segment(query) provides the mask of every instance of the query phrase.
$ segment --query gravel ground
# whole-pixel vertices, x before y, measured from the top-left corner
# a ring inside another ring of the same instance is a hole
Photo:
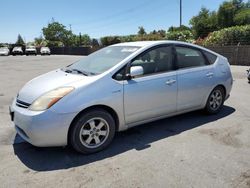
[[[34,77],[59,67],[63,67],[81,58],[80,56],[59,56],[0,57],[0,183],[0,187],[108,187],[200,187],[216,187],[220,188],[227,187],[250,187],[250,86],[246,79],[246,67],[231,66],[234,77],[234,86],[230,97],[226,102],[224,108],[218,115],[210,116],[203,115],[200,111],[190,113],[170,118],[139,126],[118,134],[112,144],[107,150],[91,155],[81,155],[68,148],[36,148],[25,142],[16,134],[8,113],[8,106],[20,88],[29,80]]]

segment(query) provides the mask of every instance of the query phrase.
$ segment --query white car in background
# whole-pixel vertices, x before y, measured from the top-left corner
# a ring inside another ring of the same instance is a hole
[[[47,47],[41,47],[40,51],[41,55],[50,55],[51,53],[50,49]]]
[[[37,55],[37,51],[35,46],[27,46],[25,50],[25,52],[26,56],[33,55]]]
[[[1,47],[0,50],[0,56],[8,56],[10,52],[8,48],[9,47]]]
[[[23,55],[23,52],[22,47],[18,46],[17,46],[13,48],[12,53],[13,56],[18,55]]]

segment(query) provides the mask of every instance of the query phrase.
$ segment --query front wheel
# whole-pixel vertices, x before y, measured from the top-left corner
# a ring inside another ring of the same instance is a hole
[[[208,114],[214,114],[218,113],[221,109],[224,103],[225,98],[225,94],[224,90],[221,86],[217,86],[210,94],[207,101],[206,105],[205,110]]]
[[[70,133],[70,142],[73,148],[77,151],[84,154],[88,154],[97,152],[102,150],[106,148],[112,141],[114,137],[115,133],[115,122],[113,118],[109,113],[104,110],[100,109],[95,109],[97,110],[92,110],[86,113],[85,113],[76,120],[72,125],[72,127]]]

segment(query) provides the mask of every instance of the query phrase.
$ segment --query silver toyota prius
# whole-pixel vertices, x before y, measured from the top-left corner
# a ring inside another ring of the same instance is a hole
[[[226,58],[210,50],[191,44],[173,41],[147,41],[116,44],[97,51],[66,67],[49,72],[30,81],[20,90],[10,107],[10,113],[15,125],[17,133],[24,139],[33,145],[42,147],[71,145],[76,151],[87,154],[102,150],[110,144],[116,132],[125,130],[131,127],[175,115],[201,109],[205,110],[209,114],[214,114],[220,111],[224,102],[229,96],[233,82],[229,64]]]

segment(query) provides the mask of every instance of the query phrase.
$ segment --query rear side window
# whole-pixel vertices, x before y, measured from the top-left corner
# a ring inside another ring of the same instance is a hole
[[[192,48],[184,47],[178,47],[177,45],[176,49],[177,57],[177,62],[178,66],[180,69],[184,68],[195,67],[204,66],[206,65],[206,61],[201,51]]]
[[[207,58],[210,64],[214,64],[217,58],[217,56],[209,52],[205,51],[203,51],[203,52]]]

